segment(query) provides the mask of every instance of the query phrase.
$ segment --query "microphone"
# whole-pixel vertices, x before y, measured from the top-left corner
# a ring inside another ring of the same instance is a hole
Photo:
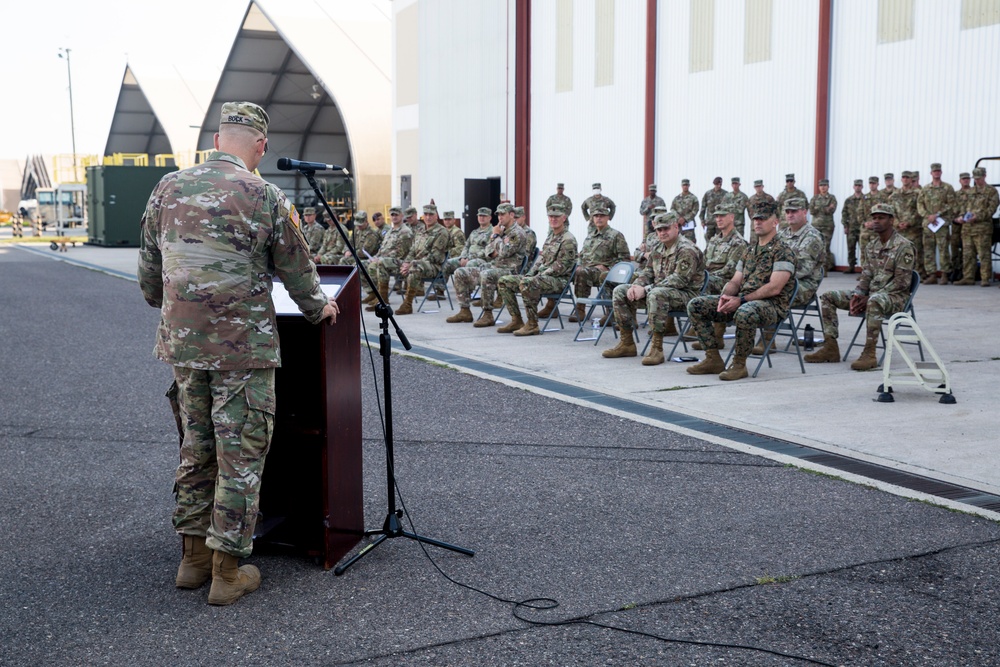
[[[350,175],[349,171],[344,167],[338,165],[313,162],[301,161],[285,157],[282,157],[277,160],[277,168],[282,171],[297,170],[320,171],[339,171],[346,175]]]

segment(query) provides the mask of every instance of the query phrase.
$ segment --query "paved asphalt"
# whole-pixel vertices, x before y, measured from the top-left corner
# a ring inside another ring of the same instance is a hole
[[[512,607],[444,580],[418,544],[402,539],[387,542],[339,578],[295,554],[262,547],[251,557],[265,576],[260,590],[230,608],[208,607],[205,591],[179,591],[172,586],[180,547],[169,525],[176,438],[164,397],[170,370],[150,355],[158,313],[143,302],[135,283],[44,258],[16,248],[0,248],[0,455],[0,533],[0,665],[806,665],[1000,665],[998,609],[1000,526],[985,518],[946,510],[462,373],[411,358],[393,357],[396,458],[401,493],[419,532],[478,550],[474,559],[428,547],[427,552],[450,577],[506,599],[556,598],[556,610],[518,612],[541,622],[583,620],[685,641],[758,647],[784,654],[666,641],[585,624],[539,626],[514,618]],[[379,525],[385,512],[383,455],[375,405],[379,395],[369,369],[363,372],[366,519]]]

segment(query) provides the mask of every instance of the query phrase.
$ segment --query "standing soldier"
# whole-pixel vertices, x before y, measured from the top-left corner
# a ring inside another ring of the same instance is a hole
[[[721,204],[734,212],[734,226],[740,236],[744,236],[745,228],[745,213],[749,205],[749,197],[741,191],[741,181],[740,177],[732,177],[731,181],[732,191],[726,194]]]
[[[921,259],[923,255],[922,249],[923,245],[922,239],[923,233],[920,216],[917,210],[917,198],[920,191],[913,186],[912,171],[902,171],[902,178],[903,186],[894,190],[889,203],[893,206],[895,213],[895,229],[914,245],[915,255],[918,259],[916,267],[923,280],[926,276]]]
[[[954,208],[950,238],[951,271],[948,278],[956,284],[962,276],[964,265],[963,261],[964,233],[965,214],[970,210],[972,195],[974,191],[970,184],[971,174],[963,171],[960,175],[960,187],[956,192],[956,204]]]
[[[786,174],[786,183],[785,188],[781,191],[776,199],[777,208],[780,221],[780,229],[787,227],[787,220],[784,213],[784,203],[790,198],[799,198],[808,201],[808,198],[803,191],[795,187],[796,180],[794,173]]]
[[[573,209],[572,200],[564,194],[564,183],[557,183],[557,188],[556,193],[548,197],[546,201],[546,209],[552,208],[555,205],[563,208],[569,214]]]
[[[834,214],[838,205],[836,197],[829,193],[829,179],[820,179],[819,184],[819,193],[813,197],[809,204],[809,212],[812,216],[811,225],[821,233],[825,241],[826,252],[825,259],[825,269],[827,273],[831,272],[835,265],[831,245],[835,229]]]
[[[996,188],[986,183],[986,168],[977,167],[973,171],[975,185],[967,213],[968,219],[962,224],[962,231],[964,251],[963,256],[963,278],[958,284],[973,284],[975,279],[976,261],[978,255],[981,282],[980,286],[989,287],[993,272],[991,252],[993,215],[1000,204],[1000,196]]]
[[[382,238],[378,231],[369,226],[367,212],[362,210],[354,214],[355,227],[352,236],[352,243],[362,260],[369,259],[377,253],[382,242]],[[343,257],[335,263],[341,265],[354,265],[354,260],[350,250],[345,250]]]
[[[704,193],[701,203],[701,208],[699,213],[702,228],[705,232],[705,236],[706,242],[716,235],[717,230],[713,213],[718,207],[727,193],[722,188],[722,178],[717,176],[713,180],[713,188]]]
[[[582,202],[581,209],[585,220],[589,223],[592,215],[591,211],[598,205],[602,205],[610,210],[609,219],[613,219],[615,213],[616,207],[615,203],[609,198],[602,194],[601,183],[593,183],[593,194]]]
[[[681,232],[683,236],[693,243],[696,243],[695,228],[696,222],[699,210],[699,201],[695,194],[689,192],[690,184],[689,179],[684,178],[681,182],[682,192],[672,200],[671,206],[671,210],[677,213]]]
[[[863,201],[863,179],[855,179],[853,187],[854,191],[845,201],[841,219],[848,246],[848,266],[844,273],[854,273],[857,263],[857,247],[860,239],[861,221],[861,205]]]
[[[931,163],[932,182],[922,188],[917,198],[918,212],[922,219],[924,254],[923,259],[925,270],[928,275],[925,284],[932,285],[938,282],[936,275],[939,260],[942,274],[941,283],[947,285],[949,272],[951,267],[949,253],[948,228],[956,203],[954,190],[951,185],[941,180],[941,163]]]
[[[448,231],[439,222],[436,204],[428,204],[423,207],[423,226],[418,228],[408,255],[400,267],[400,274],[406,278],[406,291],[403,303],[395,310],[396,315],[412,314],[412,303],[424,281],[434,278],[441,269],[450,241]]]
[[[608,274],[610,267],[619,262],[628,261],[629,253],[627,242],[623,234],[609,226],[609,209],[599,205],[591,209],[593,228],[589,230],[579,257],[579,263],[574,279],[575,294],[579,298],[588,298],[592,287],[599,286]],[[586,306],[578,304],[575,311],[569,318],[570,323],[582,321],[586,313]]]
[[[646,235],[652,231],[651,218],[653,214],[653,210],[658,206],[666,206],[665,202],[661,197],[657,196],[657,184],[648,185],[649,195],[641,201],[639,212],[643,217],[643,234]]]
[[[389,277],[398,276],[403,260],[408,254],[413,243],[414,233],[411,227],[403,222],[403,213],[401,207],[392,207],[389,211],[391,226],[383,238],[378,254],[370,260],[368,268],[380,294],[387,304],[389,299]],[[371,312],[375,310],[377,300],[373,294],[369,294],[363,301],[368,304],[364,310]]]
[[[870,223],[872,207],[876,204],[882,202],[882,195],[878,187],[880,177],[872,176],[868,179],[869,183],[869,192],[864,194],[862,201],[859,206],[859,216],[861,224],[860,228],[859,243],[861,247],[861,257],[862,267],[866,264],[867,260],[866,255],[868,245],[875,236]]]

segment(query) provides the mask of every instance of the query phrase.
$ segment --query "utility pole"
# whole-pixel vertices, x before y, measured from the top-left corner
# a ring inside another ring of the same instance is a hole
[[[67,71],[69,87],[69,97],[71,121],[71,134],[73,158],[73,180],[78,182],[77,154],[75,140],[75,119],[73,105],[72,82],[71,73],[70,52],[70,48],[60,48],[59,58],[65,57],[67,65]]]

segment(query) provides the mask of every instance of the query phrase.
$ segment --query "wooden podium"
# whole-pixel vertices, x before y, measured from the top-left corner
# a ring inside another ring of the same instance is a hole
[[[335,298],[340,308],[336,325],[310,325],[287,296],[279,280],[275,279],[274,299],[276,307],[282,364],[276,374],[277,409],[271,447],[266,459],[261,488],[260,511],[256,537],[260,542],[288,546],[320,559],[325,569],[331,568],[359,542],[364,532],[361,441],[360,324],[360,281],[355,267],[321,266],[317,269],[325,292]]]

